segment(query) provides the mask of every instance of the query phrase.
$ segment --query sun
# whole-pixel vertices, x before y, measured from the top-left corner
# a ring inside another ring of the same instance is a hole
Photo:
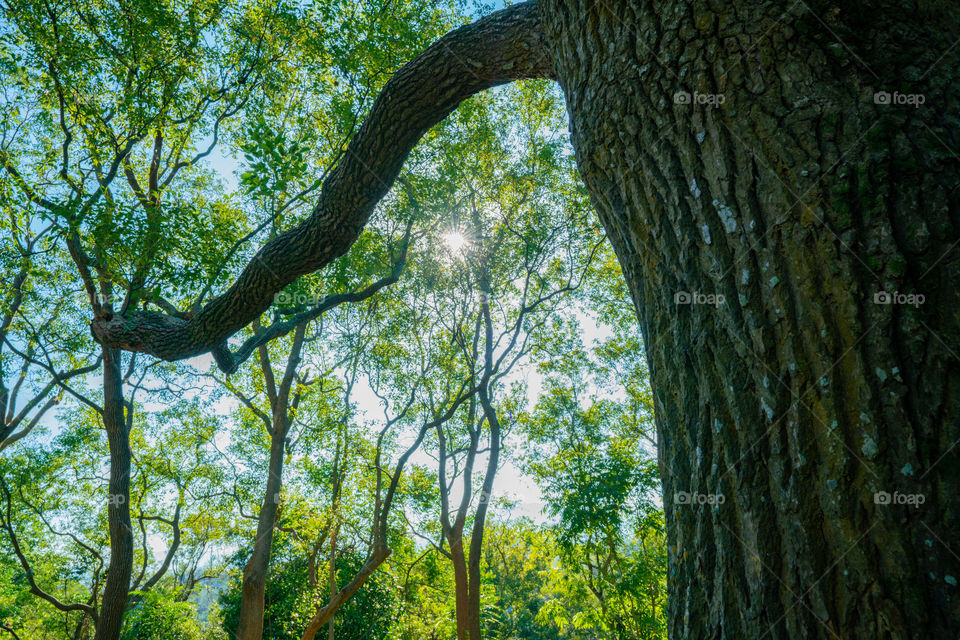
[[[466,250],[469,244],[469,240],[462,232],[456,231],[447,231],[442,238],[444,244],[452,255],[462,255]]]

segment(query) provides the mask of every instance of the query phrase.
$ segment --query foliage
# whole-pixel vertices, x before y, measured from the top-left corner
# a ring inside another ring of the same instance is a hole
[[[268,640],[299,640],[303,627],[313,614],[314,605],[325,602],[328,589],[326,582],[322,582],[313,590],[309,587],[307,558],[299,554],[289,540],[282,540],[276,544],[267,584],[263,639]],[[347,604],[339,610],[335,619],[336,637],[345,640],[371,640],[387,638],[397,611],[399,601],[393,577],[388,574],[379,574],[370,579]],[[231,637],[236,628],[239,611],[242,564],[250,554],[245,549],[235,556],[232,578],[219,598],[223,629]],[[338,581],[349,579],[359,568],[365,558],[355,553],[349,553],[338,559]]]
[[[177,601],[174,595],[155,590],[146,593],[138,605],[130,612],[125,620],[125,629],[122,636],[123,640],[202,640],[203,634],[197,619],[196,607],[192,603]]]
[[[530,446],[526,459],[532,473],[543,486],[550,513],[557,518],[556,532],[564,578],[552,581],[562,595],[546,605],[539,617],[565,627],[602,630],[610,638],[664,637],[665,633],[665,531],[660,500],[658,467],[655,459],[656,439],[645,363],[639,354],[639,339],[625,328],[624,318],[631,306],[625,289],[607,282],[620,283],[622,279],[596,280],[588,297],[597,313],[594,321],[609,322],[610,335],[587,346],[574,325],[567,324],[544,349],[552,357],[543,359],[540,368],[545,375],[544,390],[528,420]],[[572,615],[566,603],[572,597],[587,598],[593,604]],[[609,254],[600,272],[618,269]]]

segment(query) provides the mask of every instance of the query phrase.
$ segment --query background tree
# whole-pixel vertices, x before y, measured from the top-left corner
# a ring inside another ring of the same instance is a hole
[[[212,3],[183,14],[163,4],[134,16],[109,3],[45,5],[25,2],[6,7],[9,28],[4,31],[8,64],[3,67],[4,84],[12,89],[6,94],[1,164],[20,198],[38,206],[62,233],[95,317],[106,318],[151,301],[161,304],[177,291],[156,284],[174,273],[181,279],[200,278],[212,265],[181,262],[179,239],[161,230],[173,222],[187,229],[225,232],[223,210],[205,198],[192,199],[207,176],[190,168],[215,146],[222,121],[236,114],[282,58],[273,35],[288,33],[292,13],[275,14],[270,24],[254,21],[249,10],[226,14]],[[121,351],[104,348],[102,418],[111,450],[108,510],[111,546],[99,610],[95,618],[98,639],[114,639],[119,635],[134,568],[134,528],[130,512],[131,451],[129,442],[133,405],[124,406]],[[210,133],[213,141],[200,150],[198,137]],[[223,74],[205,75],[208,64],[223,68]],[[210,47],[211,38],[226,40]]]
[[[100,614],[100,595],[108,576],[110,542],[101,504],[112,499],[103,492],[104,475],[108,472],[109,449],[103,439],[98,414],[92,409],[80,414],[72,427],[54,438],[28,446],[24,443],[2,461],[2,525],[10,553],[14,582],[23,593],[40,599],[46,608],[38,616],[40,628],[64,638],[91,638]],[[221,475],[213,464],[209,442],[215,431],[215,423],[192,408],[183,406],[136,420],[130,427],[137,453],[132,466],[130,509],[136,532],[129,600],[132,607],[156,587],[179,592],[186,599],[199,581],[197,570],[203,547],[221,534],[211,530],[211,496],[216,494]],[[188,561],[178,566],[173,560],[177,551],[189,550]],[[157,423],[173,427],[155,436]]]
[[[71,328],[67,310],[76,299],[66,288],[57,289],[50,284],[64,274],[56,262],[63,257],[51,225],[40,226],[44,220],[36,218],[31,204],[10,197],[2,206],[6,215],[0,223],[5,241],[0,256],[4,280],[10,283],[1,303],[0,332],[0,452],[28,435],[71,391],[69,380],[93,372],[100,364],[82,350],[86,347],[69,338]],[[0,177],[0,189],[11,187]]]
[[[361,302],[397,280],[402,270],[413,224],[412,217],[399,237],[390,239],[389,223],[378,234],[373,225],[365,232],[367,236],[344,262],[353,259],[349,265],[331,269],[325,276],[299,283],[297,288],[277,295],[278,307],[264,328],[259,320],[252,325],[252,333],[240,348],[240,359],[256,352],[257,368],[249,385],[228,378],[220,381],[268,431],[270,455],[267,464],[267,477],[258,514],[258,525],[251,553],[245,569],[240,611],[236,636],[241,639],[257,640],[261,637],[264,612],[264,597],[274,530],[280,506],[284,461],[293,454],[293,443],[303,437],[304,425],[297,436],[292,431],[302,401],[307,400],[314,384],[322,394],[323,385],[344,359],[357,360],[352,353],[338,354],[332,368],[309,373],[310,361],[305,364],[304,350],[312,343],[326,338],[317,319],[340,304]],[[253,207],[266,208],[267,214],[259,216],[275,228],[302,209],[305,199],[318,185],[306,176],[308,151],[302,138],[312,139],[301,118],[299,136],[289,141],[291,131],[277,133],[261,115],[246,133],[245,159],[252,169],[242,172],[241,183]],[[288,334],[292,334],[280,359],[285,365],[275,373],[269,343]],[[382,276],[372,281],[363,277],[379,267],[381,256],[372,252],[380,245],[389,258]],[[317,405],[303,412],[315,421],[325,407]],[[346,405],[355,380],[346,382]],[[335,545],[336,531],[334,527],[330,542]],[[292,117],[284,112],[285,120]]]
[[[453,204],[450,223],[419,252],[409,277],[416,281],[397,293],[413,293],[404,306],[425,308],[433,322],[419,329],[411,357],[425,359],[424,351],[437,349],[446,356],[440,375],[425,379],[423,393],[431,400],[453,385],[476,385],[476,392],[450,420],[438,424],[429,441],[436,459],[440,502],[435,547],[449,558],[454,570],[458,638],[481,637],[481,566],[483,533],[493,486],[510,424],[509,413],[522,403],[523,387],[511,384],[510,376],[518,363],[525,361],[533,343],[549,330],[552,315],[560,312],[586,276],[602,237],[589,221],[583,195],[572,181],[572,168],[562,155],[556,131],[558,109],[554,97],[542,83],[475,100],[464,107],[448,125],[459,135],[428,142],[458,160],[446,164],[437,186],[427,191],[443,190]],[[515,120],[496,119],[495,112],[510,102],[522,108]]]

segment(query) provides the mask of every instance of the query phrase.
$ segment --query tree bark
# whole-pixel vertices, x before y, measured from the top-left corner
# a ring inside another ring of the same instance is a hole
[[[471,438],[469,460],[462,474],[463,496],[453,523],[449,525],[449,511],[446,498],[441,508],[441,526],[449,546],[449,558],[453,567],[455,595],[455,611],[457,640],[482,640],[481,604],[482,586],[481,565],[484,533],[490,498],[499,464],[499,457],[501,449],[501,427],[490,397],[489,380],[479,384],[478,396],[490,430],[488,458],[470,532],[469,546],[464,549],[464,530],[473,491],[473,460],[479,447],[479,431],[483,421],[476,421],[478,432]],[[491,366],[493,343],[492,336],[488,331],[486,343],[487,371]],[[441,480],[441,491],[445,493],[450,490]],[[446,444],[441,443],[441,456],[445,456]],[[485,314],[486,326],[490,330],[488,310]],[[441,465],[441,473],[446,474],[445,465]],[[468,421],[474,423],[475,417],[471,416]]]
[[[482,640],[481,604],[482,586],[481,565],[485,525],[494,483],[499,467],[499,460],[502,442],[499,418],[492,402],[490,381],[488,377],[479,385],[478,396],[489,430],[489,447],[488,458],[472,526],[467,566],[468,592],[466,621],[470,640]],[[484,298],[482,305],[482,312],[484,332],[484,370],[489,373],[493,371],[493,359],[495,344],[488,300]],[[489,296],[489,287],[484,279],[484,290]],[[464,483],[469,480],[465,476]]]
[[[124,401],[122,393],[121,352],[115,349],[103,348],[103,420],[107,435],[110,453],[110,474],[108,482],[108,521],[110,537],[110,558],[96,628],[95,640],[115,640],[119,638],[128,598],[133,565],[133,535],[129,509],[131,453],[129,445],[129,425],[124,414]]]
[[[724,1],[634,2],[543,0],[542,15],[555,70],[566,97],[579,169],[615,247],[636,304],[653,381],[669,546],[669,628],[672,639],[740,638],[797,639],[955,638],[960,634],[960,550],[956,543],[960,481],[960,334],[956,283],[960,275],[960,199],[956,37],[959,10],[948,2],[797,3]]]
[[[337,595],[336,571],[337,539],[339,529],[339,525],[335,525],[331,531],[330,548],[330,555],[328,565],[328,583],[331,600]],[[328,640],[334,640],[335,636],[335,612],[330,617],[328,623]]]
[[[455,606],[455,616],[457,640],[471,640],[470,607],[470,590],[469,575],[463,543],[462,526],[451,530],[448,535],[449,552],[454,574]]]

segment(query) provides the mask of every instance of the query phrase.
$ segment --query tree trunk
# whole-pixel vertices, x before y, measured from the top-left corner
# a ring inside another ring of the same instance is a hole
[[[274,428],[271,434],[271,449],[268,473],[264,496],[258,520],[257,534],[253,550],[244,570],[238,626],[236,636],[238,640],[261,640],[265,605],[265,588],[270,562],[273,535],[278,511],[285,452],[284,447],[286,431],[284,427],[286,415],[274,415]]]
[[[252,553],[244,570],[237,634],[237,640],[258,640],[262,638],[266,581],[269,571],[273,536],[279,508],[286,451],[286,439],[291,426],[290,410],[299,404],[300,396],[298,392],[291,403],[290,395],[292,386],[295,380],[306,329],[306,323],[300,323],[295,329],[283,376],[278,387],[272,369],[269,353],[265,345],[258,348],[259,362],[264,379],[265,388],[271,407],[270,417],[260,414],[270,433],[271,445],[266,486],[258,521],[257,535]],[[258,321],[254,326],[255,331],[260,332]]]
[[[479,528],[475,523],[471,537],[471,543],[467,566],[467,581],[468,585],[467,596],[467,605],[464,618],[468,640],[481,640],[482,636],[481,615],[481,572],[479,551],[475,554],[474,549],[482,549],[482,540],[484,523],[480,522]]]
[[[337,539],[339,528],[338,524],[333,527],[331,534],[330,555],[328,565],[328,584],[331,601],[336,595],[338,590],[336,580],[336,565]],[[335,636],[335,614],[330,616],[328,624],[328,640],[334,640]]]
[[[391,552],[386,546],[375,546],[362,567],[354,576],[325,606],[318,610],[315,616],[307,625],[300,640],[314,640],[317,633],[335,614],[339,608],[353,596],[380,565],[390,556]]]
[[[221,368],[236,367],[222,341],[266,309],[281,283],[270,272],[290,278],[321,267],[348,247],[422,133],[475,91],[524,77],[557,77],[566,97],[580,172],[613,242],[636,304],[653,380],[668,529],[670,634],[673,638],[945,638],[960,635],[960,555],[949,547],[960,524],[956,498],[960,484],[960,319],[953,281],[960,275],[958,165],[957,42],[959,9],[950,0],[840,2],[751,0],[674,1],[542,0],[537,20],[532,3],[521,3],[449,34],[391,78],[342,162],[326,181],[314,214],[303,225],[269,242],[234,285],[190,321],[154,313],[129,312],[90,325],[102,344],[176,359],[213,349]],[[541,22],[553,64],[541,61]],[[309,640],[328,614],[320,612],[303,636]]]
[[[133,562],[133,541],[129,505],[129,490],[131,459],[128,424],[125,418],[120,363],[122,352],[115,349],[103,348],[103,421],[107,435],[110,453],[110,474],[108,482],[108,521],[110,537],[110,559],[96,627],[95,640],[117,640],[120,636],[123,618],[128,599]]]
[[[470,593],[469,574],[467,566],[465,551],[463,547],[462,528],[452,530],[448,538],[450,557],[454,574],[455,600],[455,615],[457,640],[471,640],[470,607]]]
[[[956,36],[959,10],[950,2],[642,2],[543,0],[541,11],[555,71],[566,96],[579,168],[616,249],[638,311],[652,375],[669,542],[669,626],[671,638],[955,639],[960,633],[960,547],[957,543],[960,477],[960,319],[956,283],[960,278],[960,198]]]
[[[483,383],[478,394],[490,430],[488,459],[472,527],[467,567],[468,577],[468,598],[467,621],[470,640],[482,640],[481,611],[482,579],[481,566],[485,524],[495,479],[499,466],[499,459],[502,443],[500,422],[491,400],[489,383]],[[488,372],[492,367],[493,345],[492,327],[490,323],[489,308],[484,303],[484,317],[486,332],[485,348],[486,366]]]

